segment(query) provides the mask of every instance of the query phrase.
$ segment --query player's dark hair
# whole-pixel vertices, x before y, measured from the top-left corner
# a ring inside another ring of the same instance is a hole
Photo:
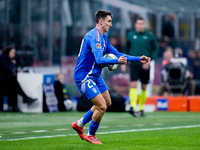
[[[105,19],[108,15],[112,17],[112,12],[108,10],[109,11],[105,10],[99,10],[95,13],[95,17],[93,18],[95,18],[95,22],[98,23],[100,19],[106,20]]]
[[[12,49],[15,49],[14,46],[10,45],[8,46],[6,46],[3,52],[3,55],[7,57],[9,57],[9,54]]]
[[[145,20],[141,17],[137,17],[135,20],[135,24],[138,20],[143,20],[143,21]]]

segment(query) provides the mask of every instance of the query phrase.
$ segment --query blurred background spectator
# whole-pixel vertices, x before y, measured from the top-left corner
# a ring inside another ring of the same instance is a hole
[[[167,18],[163,25],[162,31],[162,35],[163,37],[166,36],[170,38],[174,38],[175,37],[175,33],[174,24],[175,16],[173,14],[169,14],[167,17]]]
[[[17,94],[20,94],[23,98],[23,102],[26,103],[30,103],[36,100],[29,97],[24,93],[19,84],[17,80],[17,71],[18,73],[17,67],[17,63],[15,59],[15,48],[12,46],[7,46],[3,52],[3,53],[0,58],[0,92],[1,106],[3,103],[3,97],[5,94],[8,98],[9,111],[19,111],[17,104]]]
[[[54,83],[54,88],[56,97],[58,101],[58,110],[61,111],[66,111],[66,107],[67,107],[69,106],[65,106],[65,103],[64,103],[68,98],[69,100],[69,97],[67,93],[67,91],[64,84],[64,75],[61,73],[60,73],[56,75]],[[67,102],[66,105],[68,104]]]

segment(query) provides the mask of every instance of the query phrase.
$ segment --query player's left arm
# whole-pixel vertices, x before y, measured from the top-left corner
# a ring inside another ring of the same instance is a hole
[[[158,48],[158,43],[156,38],[152,33],[151,44],[151,59],[155,60],[157,57],[159,49]]]
[[[125,56],[127,59],[127,61],[136,62],[141,62],[140,59],[141,58],[136,56],[132,56],[122,53],[118,52],[118,50],[112,46],[109,42],[108,40],[107,49],[105,50],[109,53],[111,53],[117,56],[118,58],[125,55]]]

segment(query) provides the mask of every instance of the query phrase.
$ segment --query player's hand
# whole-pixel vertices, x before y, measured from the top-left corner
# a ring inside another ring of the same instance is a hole
[[[143,55],[143,56],[140,57],[140,62],[144,64],[149,65],[151,60],[151,58]]]
[[[121,56],[118,60],[119,64],[127,64],[127,57],[126,59],[125,55]]]

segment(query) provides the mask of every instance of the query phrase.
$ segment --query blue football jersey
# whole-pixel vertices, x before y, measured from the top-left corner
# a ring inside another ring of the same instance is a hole
[[[81,45],[80,50],[77,61],[74,71],[74,79],[77,81],[81,81],[88,77],[89,76],[98,77],[101,75],[102,69],[102,65],[105,64],[116,64],[118,63],[118,59],[107,58],[103,57],[103,55],[106,51],[106,53],[111,53],[115,55],[119,58],[119,57],[124,55],[126,54],[119,53],[109,42],[109,41],[105,34],[101,35],[100,32],[96,26],[95,28],[88,32],[83,39]],[[126,55],[128,61],[140,61],[140,57],[137,57]]]

